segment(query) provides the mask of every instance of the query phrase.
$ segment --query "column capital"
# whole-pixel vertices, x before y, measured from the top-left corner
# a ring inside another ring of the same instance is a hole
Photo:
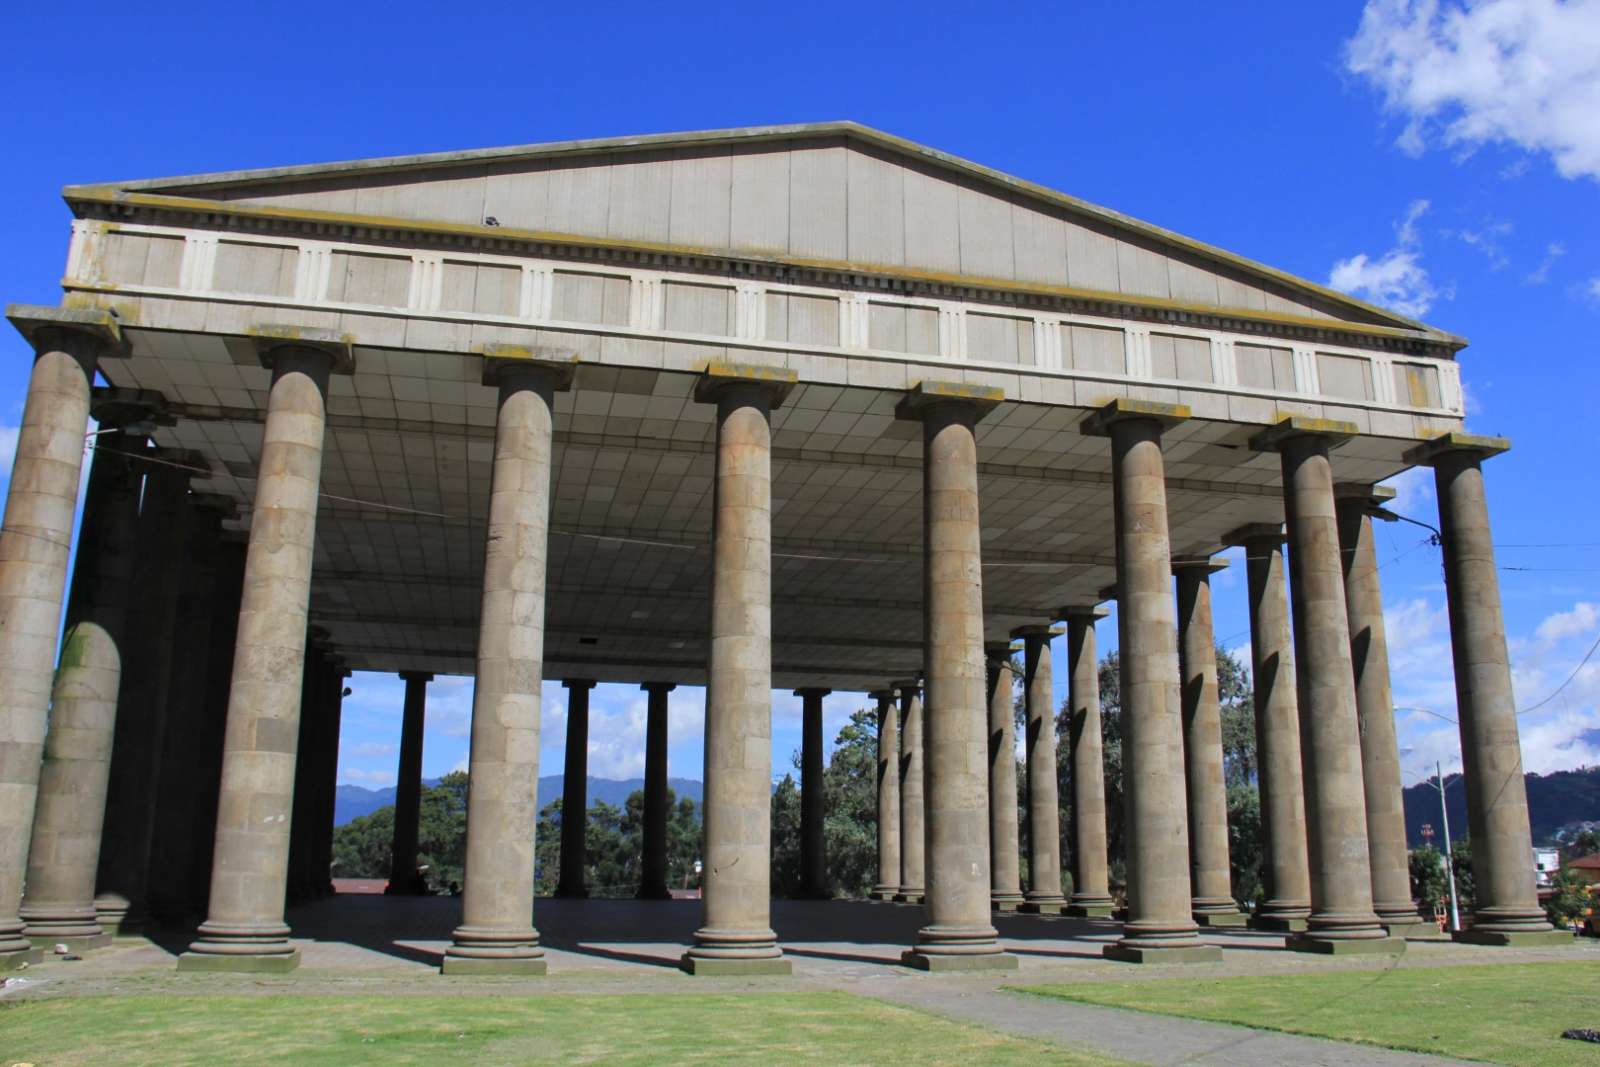
[[[1091,625],[1110,616],[1110,610],[1098,604],[1088,605],[1069,605],[1058,608],[1055,614],[1060,619],[1071,622],[1082,622]]]
[[[969,406],[974,412],[974,421],[979,421],[1004,400],[1004,393],[1002,389],[958,382],[934,380],[921,380],[906,391],[896,405],[895,418],[902,420],[920,421],[928,409],[942,404],[953,403]]]
[[[1200,558],[1172,559],[1171,564],[1174,575],[1180,575],[1199,576],[1208,578],[1212,574],[1219,572],[1228,568],[1229,564],[1227,560],[1208,557]]]
[[[1363,511],[1373,511],[1396,498],[1397,492],[1393,487],[1368,483],[1341,482],[1335,484],[1334,489],[1336,507],[1342,510],[1348,508],[1358,508]]]
[[[202,492],[191,492],[190,497],[191,504],[199,511],[214,513],[221,522],[239,517],[239,503],[225,494]]]
[[[1042,640],[1047,641],[1054,637],[1063,635],[1065,631],[1047,624],[1029,624],[1013,628],[1010,633],[1013,639],[1017,639],[1037,641]]]
[[[1492,457],[1509,450],[1512,444],[1508,438],[1473,434],[1462,431],[1449,431],[1419,444],[1405,452],[1402,457],[1403,461],[1414,466],[1434,466],[1440,459],[1453,454],[1463,454],[1479,460]]]
[[[1090,436],[1109,437],[1113,426],[1124,422],[1145,420],[1157,422],[1164,431],[1188,419],[1192,415],[1189,405],[1165,403],[1119,397],[1111,400],[1093,412],[1080,423],[1080,433]]]
[[[831,688],[821,687],[804,687],[793,690],[793,695],[804,698],[815,695],[819,699],[832,693]]]
[[[128,345],[122,334],[119,320],[114,313],[102,309],[53,307],[27,304],[10,304],[4,314],[38,352],[48,345],[59,343],[67,335],[89,345],[96,358],[127,357]]]
[[[569,678],[562,680],[562,687],[571,690],[586,691],[596,687],[597,681],[592,679]]]
[[[168,401],[162,393],[152,390],[98,386],[91,390],[91,414],[102,427],[127,428],[139,423],[148,423],[152,426],[175,426],[176,418],[168,412]]]
[[[154,467],[178,474],[190,479],[197,477],[208,478],[215,474],[204,454],[194,450],[156,447],[153,451]]]
[[[771,409],[778,408],[798,381],[797,372],[783,368],[746,364],[711,361],[706,364],[696,381],[693,394],[694,401],[705,403],[715,403],[724,390],[734,387],[755,387],[766,393]]]
[[[1118,588],[1116,584],[1112,584],[1105,587],[1098,591],[1097,596],[1099,601],[1104,602],[1118,600]]]
[[[1329,448],[1336,448],[1360,433],[1359,426],[1352,422],[1290,414],[1282,416],[1273,424],[1254,435],[1249,442],[1249,447],[1255,451],[1280,452],[1288,442],[1310,438],[1323,443]]]
[[[660,691],[664,693],[669,692],[676,688],[677,683],[669,682],[652,681],[639,684],[641,691],[650,692]]]
[[[572,386],[579,360],[576,354],[568,351],[531,346],[523,346],[500,343],[487,343],[480,348],[483,361],[481,381],[483,385],[494,387],[514,382],[520,376],[538,378],[548,382],[552,392],[568,391]]]
[[[329,359],[329,374],[353,375],[355,364],[352,335],[333,330],[288,324],[256,324],[247,328],[246,337],[261,365],[274,370],[279,356],[287,352],[299,351],[316,353]]]
[[[895,698],[895,691],[891,688],[871,690],[867,694],[868,697],[881,703],[892,702]]]
[[[398,672],[398,676],[403,680],[409,682],[414,681],[424,683],[432,681],[435,676],[433,672],[427,671],[406,670]]]
[[[915,693],[920,692],[922,687],[919,679],[907,679],[903,680],[894,681],[890,683],[891,689],[897,693],[904,693],[908,691]]]
[[[987,658],[997,661],[1004,661],[1009,660],[1013,652],[1010,640],[1004,641],[993,641],[985,642],[984,649]]]
[[[1247,547],[1270,541],[1274,546],[1283,544],[1286,540],[1286,534],[1282,523],[1252,523],[1238,527],[1224,535],[1223,540],[1226,545],[1233,546]]]

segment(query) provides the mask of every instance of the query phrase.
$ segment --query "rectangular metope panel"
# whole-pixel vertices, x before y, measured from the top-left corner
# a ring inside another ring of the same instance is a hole
[[[1318,351],[1316,358],[1321,393],[1327,396],[1361,400],[1373,400],[1373,385],[1370,369],[1370,361],[1353,357]]]
[[[293,294],[298,252],[296,248],[222,241],[217,247],[213,289],[220,292],[275,296],[287,296]],[[402,282],[397,307],[404,303],[405,286]],[[330,295],[330,299],[347,299],[342,295]]]
[[[554,276],[553,283],[551,316],[555,321],[617,325],[628,324],[629,292],[630,284],[627,278],[565,271],[557,271]]]
[[[178,237],[130,232],[112,231],[107,234],[103,245],[102,276],[104,280],[116,284],[139,284],[153,286],[177,286],[185,241]]]
[[[479,265],[448,262],[443,264],[443,275],[440,307],[444,310],[457,310],[496,315],[514,315],[519,309],[522,273],[519,267],[488,264]]]
[[[967,352],[973,360],[1033,365],[1035,361],[1033,346],[1033,324],[1031,320],[979,314],[968,314],[966,318],[967,330]]]
[[[1152,373],[1154,378],[1206,383],[1212,382],[1211,345],[1209,339],[1175,335],[1152,334],[1150,338]]]
[[[1283,347],[1236,344],[1237,378],[1240,385],[1249,388],[1292,392],[1295,388],[1292,349]]]
[[[665,314],[665,330],[733,337],[734,327],[733,290],[725,287],[668,282],[664,284]]]
[[[789,342],[798,345],[833,347],[838,344],[840,307],[838,299],[790,293],[769,293],[766,298],[766,336],[769,340]]]
[[[1402,404],[1419,407],[1442,407],[1440,379],[1437,368],[1426,364],[1396,362],[1393,366],[1396,399]]]
[[[1117,329],[1071,324],[1063,332],[1063,365],[1068,368],[1089,373],[1121,375],[1126,374],[1126,364],[1123,331]]]
[[[412,266],[410,258],[351,254],[344,252],[334,252],[329,277],[328,299],[336,301],[390,307],[404,307],[407,302]]]

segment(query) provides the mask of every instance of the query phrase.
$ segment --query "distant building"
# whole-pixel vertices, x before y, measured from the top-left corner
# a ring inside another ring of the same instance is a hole
[[[1546,848],[1536,847],[1532,850],[1536,876],[1536,885],[1540,888],[1550,886],[1552,878],[1560,870],[1560,850],[1556,848]]]

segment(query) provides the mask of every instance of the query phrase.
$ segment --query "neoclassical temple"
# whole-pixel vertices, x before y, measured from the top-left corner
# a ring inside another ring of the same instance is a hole
[[[565,143],[65,188],[72,219],[60,306],[8,308],[35,353],[0,541],[0,961],[23,962],[42,942],[93,945],[147,917],[203,919],[180,968],[282,970],[296,965],[285,902],[326,892],[340,697],[351,669],[404,675],[410,780],[428,675],[474,676],[465,893],[445,972],[540,973],[546,967],[533,914],[541,681],[562,679],[572,703],[566,803],[581,809],[588,691],[597,681],[639,684],[650,694],[648,839],[660,843],[669,688],[706,686],[703,924],[683,960],[693,974],[783,972],[789,964],[770,926],[768,849],[772,691],[804,695],[808,887],[826,891],[820,852],[821,694],[872,692],[881,710],[880,896],[923,904],[927,920],[904,959],[926,969],[1008,967],[993,911],[1109,913],[1094,626],[1115,600],[1124,726],[1126,915],[1114,959],[1212,958],[1205,929],[1242,921],[1230,895],[1209,580],[1223,547],[1246,548],[1269,901],[1251,917],[1305,951],[1397,951],[1416,913],[1407,882],[1398,764],[1371,520],[1385,516],[1378,482],[1419,464],[1436,474],[1478,897],[1468,938],[1497,945],[1551,937],[1535,898],[1528,818],[1482,468],[1508,442],[1465,432],[1455,336],[1117,213],[859,125],[838,123]],[[1020,884],[1011,705],[1013,661],[1025,683],[1030,821],[1057,820],[1051,637],[1060,633],[1071,684],[1072,896],[1064,900],[1055,835],[1029,835],[1029,885]],[[415,854],[415,784],[400,797],[395,865]],[[92,457],[72,582],[67,567],[85,457]],[[580,862],[564,865],[563,893],[583,893]]]

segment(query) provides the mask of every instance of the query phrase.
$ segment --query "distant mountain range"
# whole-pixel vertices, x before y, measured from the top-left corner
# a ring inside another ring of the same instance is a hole
[[[396,788],[370,789],[354,785],[339,785],[336,790],[335,825],[341,825],[395,803]],[[615,780],[591,777],[587,779],[587,794],[590,805],[599,800],[621,808],[631,793],[644,787],[643,779]],[[563,794],[564,775],[553,775],[538,779],[537,802],[540,809]],[[698,780],[669,778],[668,785],[680,799],[686,795],[700,805],[703,795],[703,783]],[[424,779],[428,786],[436,785],[440,779]]]
[[[1600,819],[1600,766],[1570,771],[1560,771],[1545,775],[1529,774],[1525,775],[1533,842],[1537,845],[1553,844],[1555,830],[1572,823]],[[1424,823],[1433,826],[1435,847],[1442,847],[1443,834],[1438,788],[1433,783],[1420,783],[1403,791],[1408,840],[1411,848],[1424,844],[1421,828]],[[1468,835],[1465,789],[1460,774],[1446,775],[1445,793],[1452,841]]]

